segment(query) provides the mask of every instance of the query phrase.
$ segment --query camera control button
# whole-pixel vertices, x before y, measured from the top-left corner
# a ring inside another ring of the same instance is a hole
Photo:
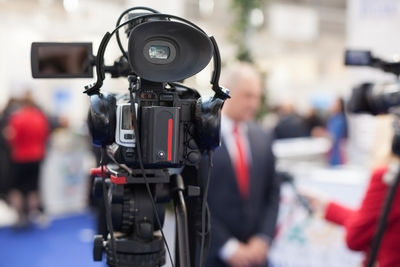
[[[157,153],[157,157],[160,159],[165,159],[165,152],[164,151],[160,151]]]
[[[131,140],[134,139],[134,135],[132,134],[124,134],[124,138],[127,139]]]

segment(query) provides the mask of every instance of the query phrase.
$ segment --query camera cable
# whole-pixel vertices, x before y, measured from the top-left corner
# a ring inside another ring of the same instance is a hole
[[[100,162],[102,178],[103,196],[104,203],[105,207],[106,221],[107,229],[110,234],[111,246],[113,257],[115,262],[115,266],[117,267],[117,258],[116,247],[113,228],[111,214],[111,210],[109,198],[108,191],[106,183],[106,173],[104,169],[105,168],[104,159],[105,149],[106,148],[102,147],[101,152],[101,157]]]
[[[163,232],[161,221],[158,214],[154,198],[152,194],[148,180],[146,174],[142,158],[140,141],[139,134],[137,131],[138,127],[138,124],[136,110],[134,103],[133,93],[131,87],[129,91],[130,91],[131,111],[133,115],[133,122],[135,135],[136,139],[136,143],[138,159],[141,171],[142,171],[143,178],[145,182],[147,192],[151,200],[151,203],[153,208],[157,223],[159,227],[162,237],[163,240],[167,249],[167,250],[172,267],[175,267],[172,258],[168,244],[165,237],[164,230]]]
[[[114,156],[112,152],[113,151],[107,150],[107,155],[114,163],[115,164],[120,167],[120,168],[125,170],[131,175],[133,173],[132,169],[127,166],[126,164],[122,164],[117,161]]]
[[[211,174],[211,172],[213,165],[213,152],[214,151],[210,150],[208,151],[209,165],[208,172],[205,185],[204,184],[204,189],[202,203],[202,222],[201,237],[200,258],[199,267],[203,267],[204,261],[206,257],[205,251],[206,252],[207,251],[206,246],[206,236],[208,236],[210,228],[210,215],[209,208],[207,202],[208,192]]]
[[[122,13],[121,14],[117,21],[116,26],[117,27],[119,26],[123,17],[130,12],[136,10],[143,10],[148,11],[155,14],[159,13],[161,13],[156,10],[151,8],[145,7],[143,7],[139,6],[141,7],[136,7],[130,8],[126,10]],[[118,45],[123,55],[127,60],[128,58],[128,56],[122,45],[119,33],[119,31],[116,32],[116,37]]]

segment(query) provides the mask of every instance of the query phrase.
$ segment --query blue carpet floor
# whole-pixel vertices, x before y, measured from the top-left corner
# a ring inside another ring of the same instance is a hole
[[[47,228],[41,229],[36,226],[33,226],[26,230],[21,230],[17,231],[10,228],[0,228],[0,267],[100,267],[107,266],[103,263],[93,262],[92,257],[92,243],[95,223],[93,217],[89,214],[81,214],[53,220]]]

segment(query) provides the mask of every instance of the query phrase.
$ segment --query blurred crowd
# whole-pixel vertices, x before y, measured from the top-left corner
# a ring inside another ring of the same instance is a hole
[[[268,125],[272,126],[275,140],[294,138],[315,137],[325,138],[329,140],[331,144],[331,148],[326,155],[326,160],[328,164],[332,166],[346,164],[346,140],[348,136],[348,127],[345,112],[345,106],[343,98],[337,98],[332,101],[332,104],[325,107],[314,108],[310,108],[304,115],[297,111],[293,103],[287,101],[283,102],[274,108],[271,108],[271,112],[266,116],[266,120],[273,120],[273,123],[267,121]]]

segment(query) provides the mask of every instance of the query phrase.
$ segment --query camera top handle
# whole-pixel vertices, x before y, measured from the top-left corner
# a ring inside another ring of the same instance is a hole
[[[106,48],[110,39],[114,33],[118,32],[120,28],[130,23],[143,19],[154,18],[158,18],[162,17],[168,19],[174,19],[182,22],[196,29],[205,34],[203,30],[196,25],[187,20],[177,16],[165,14],[157,13],[153,13],[151,14],[141,15],[134,18],[130,19],[119,25],[111,33],[107,32],[104,36],[100,44],[97,55],[96,60],[96,68],[97,80],[95,84],[85,86],[85,93],[90,96],[95,94],[99,94],[105,78],[104,60],[104,56]],[[209,37],[213,47],[213,63],[214,68],[212,77],[211,81],[212,89],[215,93],[214,98],[218,98],[224,100],[229,98],[229,91],[219,85],[219,81],[221,69],[221,60],[219,50],[216,42],[213,36]]]

